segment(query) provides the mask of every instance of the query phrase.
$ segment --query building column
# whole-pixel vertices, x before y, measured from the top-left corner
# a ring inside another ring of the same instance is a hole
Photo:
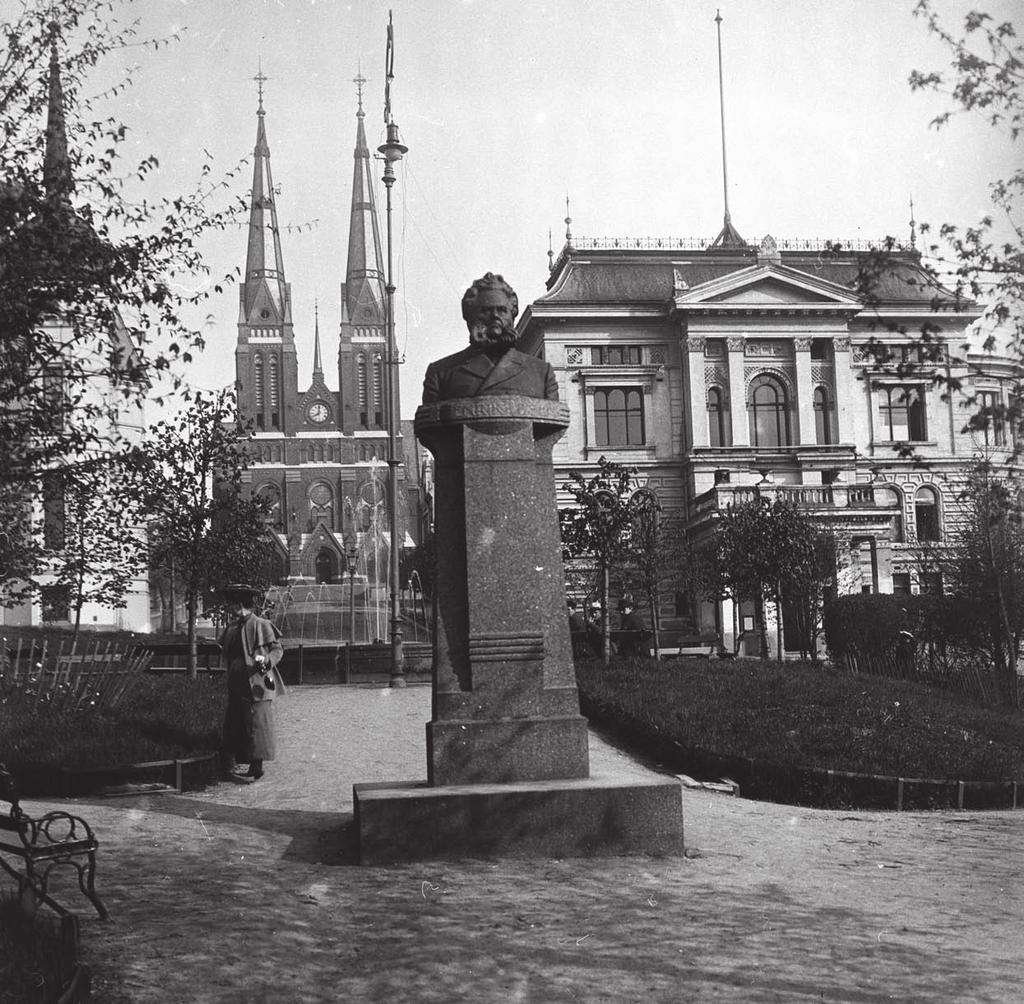
[[[745,394],[745,337],[741,335],[727,338],[729,385],[729,406],[731,421],[733,446],[750,446],[749,427]]]
[[[810,445],[816,443],[816,436],[813,403],[813,392],[810,351],[812,340],[808,337],[795,337],[793,341],[795,352],[795,363],[798,428],[795,442],[799,445]]]
[[[707,393],[705,377],[705,338],[701,337],[688,336],[685,343],[686,353],[690,434],[691,448],[708,447],[710,443],[707,414]]]
[[[842,443],[854,443],[852,400],[851,390],[854,384],[852,366],[851,340],[849,335],[834,337],[833,344],[834,366],[834,387],[837,429],[837,442]],[[867,398],[870,406],[870,392]],[[870,386],[866,381],[865,386]]]

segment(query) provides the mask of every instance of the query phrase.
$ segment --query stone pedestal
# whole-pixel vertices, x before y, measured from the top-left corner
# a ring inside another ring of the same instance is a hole
[[[580,715],[565,602],[565,589],[551,450],[568,425],[568,408],[557,402],[508,394],[445,401],[418,408],[415,433],[435,457],[436,620],[432,719],[427,726],[427,782],[355,786],[354,802],[361,861],[370,863],[465,854],[566,854],[682,850],[681,792],[675,779],[656,780],[642,788],[589,777],[587,721]]]

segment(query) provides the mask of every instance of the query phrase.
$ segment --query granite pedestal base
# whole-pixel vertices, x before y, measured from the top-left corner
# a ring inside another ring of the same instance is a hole
[[[354,785],[354,810],[360,865],[376,865],[469,857],[557,858],[628,854],[670,855],[683,853],[683,822],[680,781],[655,775],[648,779],[614,780],[598,776],[585,779],[430,787],[424,782],[367,783]]]

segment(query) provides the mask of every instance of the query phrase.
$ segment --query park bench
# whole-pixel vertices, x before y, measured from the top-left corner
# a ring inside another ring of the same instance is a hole
[[[153,659],[150,671],[157,671],[183,668],[187,665],[188,646],[186,641],[174,642],[139,641],[138,647],[152,655]],[[196,640],[197,667],[209,672],[220,668],[221,647],[219,642],[210,640]]]
[[[661,660],[669,660],[685,657],[695,656],[712,658],[716,656],[719,648],[719,640],[717,635],[683,635],[663,632],[660,637],[659,655]],[[655,654],[653,647],[649,650],[653,658]]]
[[[107,920],[108,912],[95,890],[96,851],[98,843],[89,825],[82,818],[63,811],[52,811],[34,819],[21,808],[15,780],[4,764],[0,764],[0,812],[6,802],[10,808],[0,816],[0,864],[18,883],[21,894],[27,889],[38,899],[63,916],[70,912],[48,895],[49,874],[56,865],[69,864],[77,871],[79,888],[96,909],[101,919]],[[21,859],[21,868],[10,863],[10,857]]]

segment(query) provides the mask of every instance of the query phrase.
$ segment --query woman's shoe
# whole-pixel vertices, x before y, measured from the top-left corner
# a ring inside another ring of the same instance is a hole
[[[262,761],[254,761],[250,766],[246,776],[255,780],[259,780],[264,774],[262,763]]]

